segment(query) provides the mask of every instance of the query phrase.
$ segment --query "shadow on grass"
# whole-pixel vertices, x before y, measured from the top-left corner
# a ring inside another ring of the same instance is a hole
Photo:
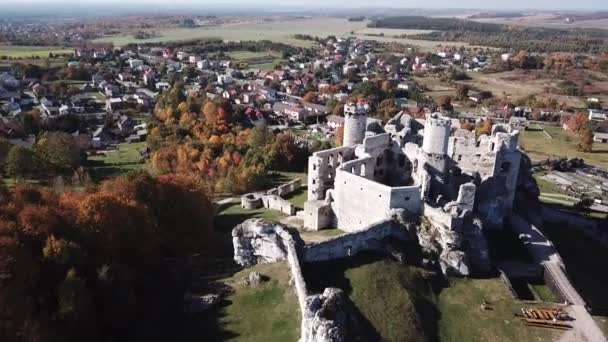
[[[193,342],[207,341],[212,342],[218,342],[230,340],[238,338],[240,335],[232,331],[227,330],[221,320],[226,316],[225,312],[225,308],[231,305],[233,302],[223,299],[219,305],[205,313],[191,316],[189,317],[185,317],[182,326],[184,339],[180,341]]]
[[[98,160],[88,160],[86,166],[90,173],[93,180],[98,182],[106,179],[124,174],[139,167],[143,167],[145,163],[139,162],[126,162],[108,163],[104,161]]]
[[[606,314],[608,311],[608,293],[605,288],[608,281],[608,249],[596,241],[579,232],[575,227],[569,227],[565,224],[544,223],[542,229],[545,235],[551,240],[565,264],[569,276],[574,286],[592,309],[593,313],[600,312]]]
[[[386,256],[371,252],[364,252],[353,257],[323,262],[304,264],[302,268],[307,284],[308,290],[313,293],[320,293],[327,287],[333,287],[342,289],[346,295],[351,296],[353,292],[353,285],[345,273],[349,270],[379,261],[386,260]],[[432,284],[435,280],[429,283],[427,279],[420,279],[411,284],[412,290],[409,285],[407,290],[416,312],[419,316],[421,328],[428,341],[438,341],[439,329],[438,324],[440,315],[436,305],[431,298],[417,293],[415,289],[419,287],[439,292],[445,284],[439,282]],[[359,322],[359,329],[356,333],[366,341],[382,341],[386,339],[353,302],[355,319]],[[395,327],[395,322],[385,322],[390,329]],[[399,317],[390,317],[389,320],[399,320]],[[412,319],[404,319],[404,323]],[[398,267],[408,267],[402,265]]]

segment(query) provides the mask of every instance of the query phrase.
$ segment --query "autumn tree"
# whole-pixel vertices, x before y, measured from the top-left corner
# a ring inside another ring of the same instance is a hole
[[[584,152],[591,152],[593,143],[593,134],[588,117],[585,113],[580,112],[564,120],[570,134],[574,135],[578,140],[577,146],[577,150]]]
[[[489,118],[487,118],[476,124],[475,131],[477,137],[481,136],[482,135],[490,135],[492,131],[493,121]]]
[[[344,128],[342,127],[338,127],[335,132],[335,142],[337,146],[342,146],[343,144],[344,132]]]
[[[438,104],[442,110],[448,111],[452,111],[453,110],[453,106],[451,102],[452,100],[453,99],[449,96],[441,96],[438,100]]]
[[[465,100],[468,99],[468,95],[470,88],[468,85],[464,84],[458,84],[456,88],[456,95],[457,99],[461,100]]]
[[[301,99],[305,102],[313,103],[317,103],[317,97],[318,97],[317,93],[313,92],[307,92],[303,98]]]

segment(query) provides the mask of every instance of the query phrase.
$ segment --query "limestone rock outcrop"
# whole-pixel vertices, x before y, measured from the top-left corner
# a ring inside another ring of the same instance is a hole
[[[242,266],[250,266],[262,263],[270,263],[278,261],[285,260],[287,256],[286,248],[283,242],[283,237],[288,233],[286,228],[279,224],[270,222],[262,219],[251,219],[245,221],[234,228],[232,232],[234,252],[234,259],[236,263]]]
[[[418,240],[423,252],[426,256],[437,260],[442,272],[447,275],[462,276],[468,276],[470,272],[467,255],[462,248],[462,234],[458,226],[450,229],[440,224],[434,223],[428,220],[423,220],[418,229]]]
[[[350,303],[348,297],[344,294],[342,290],[334,288],[326,288],[322,294],[312,295],[307,298],[306,303],[306,308],[302,322],[302,338],[300,342],[341,342],[346,341],[346,331],[349,319]]]

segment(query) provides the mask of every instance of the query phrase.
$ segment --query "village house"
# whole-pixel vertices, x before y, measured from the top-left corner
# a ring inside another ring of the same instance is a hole
[[[335,130],[339,128],[344,127],[344,123],[345,121],[344,117],[336,115],[329,115],[327,118],[327,124],[330,129]]]
[[[132,68],[136,68],[142,66],[144,64],[143,60],[137,59],[129,59],[128,62],[130,67]]]
[[[520,131],[524,131],[527,129],[528,125],[528,120],[524,117],[518,117],[512,116],[509,120],[509,124],[515,129],[519,130]]]
[[[589,109],[589,120],[592,121],[603,121],[608,119],[608,111],[593,109]]]
[[[120,131],[124,133],[128,133],[132,131],[133,130],[135,125],[135,121],[129,117],[123,114],[117,122],[117,126]]]
[[[108,113],[112,113],[119,110],[124,109],[126,104],[124,100],[122,98],[118,97],[114,97],[106,100],[106,110]]]
[[[593,135],[593,141],[597,143],[608,143],[608,133],[600,132],[594,132]]]

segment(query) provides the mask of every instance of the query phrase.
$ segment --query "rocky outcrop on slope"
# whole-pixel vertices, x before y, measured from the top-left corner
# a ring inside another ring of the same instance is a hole
[[[299,242],[290,232],[288,228],[280,224],[260,219],[249,219],[235,227],[232,232],[234,252],[234,259],[239,265],[246,266],[250,266],[261,263],[270,263],[278,261],[285,260],[287,256],[287,250],[284,241],[294,239]]]
[[[350,320],[349,316],[352,311],[352,304],[342,290],[334,288],[326,288],[323,293],[309,296],[306,301],[306,306],[302,323],[302,337],[301,342],[341,342],[346,341],[346,334]]]

